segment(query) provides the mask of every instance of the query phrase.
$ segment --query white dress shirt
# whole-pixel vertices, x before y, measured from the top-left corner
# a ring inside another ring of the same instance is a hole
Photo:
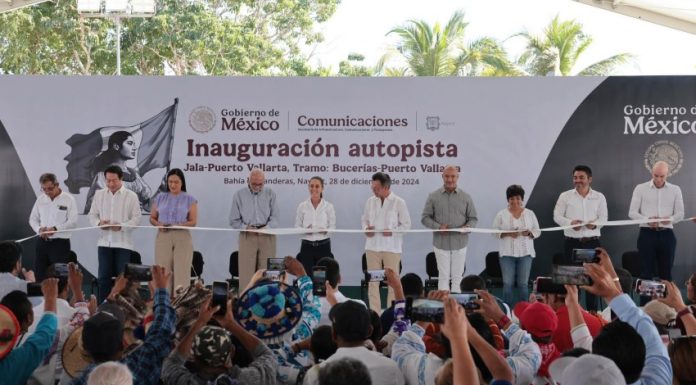
[[[114,224],[124,226],[134,226],[139,224],[141,216],[140,205],[137,195],[133,192],[127,189],[124,184],[116,193],[112,193],[107,189],[98,190],[95,194],[90,210],[89,217],[90,223],[94,226],[98,226],[101,220],[109,220],[110,224]],[[120,231],[113,231],[107,228],[101,229],[99,239],[97,245],[103,247],[121,248],[132,250],[134,249],[132,234],[133,228],[122,227]]]
[[[336,352],[326,360],[320,364],[315,366],[308,370],[303,383],[306,385],[318,385],[318,373],[320,368],[328,362],[335,361],[345,358],[352,358],[361,362],[366,366],[371,376],[372,384],[387,385],[404,385],[405,381],[404,377],[396,362],[378,353],[371,351],[364,347],[343,348],[338,348]]]
[[[605,222],[608,218],[608,213],[606,200],[604,194],[591,189],[584,198],[574,189],[561,193],[554,209],[554,221],[560,226],[566,226],[571,225],[571,221],[578,220],[585,222]],[[580,238],[599,237],[601,225],[592,230],[582,225],[581,230],[567,229],[564,230],[564,236],[572,238]]]
[[[538,221],[533,211],[525,208],[522,212],[519,218],[514,218],[507,208],[500,211],[496,216],[493,223],[493,228],[507,231],[520,230],[530,230],[534,238],[520,235],[516,238],[510,237],[501,237],[501,234],[494,234],[499,240],[499,256],[521,257],[529,255],[535,258],[534,239],[539,237],[541,234]]]
[[[38,197],[30,213],[29,223],[33,230],[38,234],[41,227],[56,227],[57,230],[64,230],[76,228],[78,215],[76,202],[73,196],[67,192],[61,191],[61,193],[52,200],[49,196],[43,193]],[[69,239],[72,232],[64,232],[62,233],[54,233],[48,238],[56,238]]]
[[[320,317],[319,326],[326,325],[332,326],[332,323],[329,317],[329,313],[332,307],[332,306],[327,300],[325,296],[321,296],[323,297],[319,297],[320,307]],[[352,299],[344,296],[340,291],[336,291],[335,296],[337,303],[342,303],[351,300],[360,303],[364,306],[366,306],[362,300]]]
[[[652,180],[636,186],[633,192],[629,210],[629,218],[636,220],[643,219],[647,219],[651,217],[668,218],[672,221],[668,224],[660,224],[660,227],[667,228],[673,228],[673,223],[681,221],[684,217],[684,206],[682,192],[679,186],[666,182],[662,188],[657,188]],[[640,227],[650,227],[650,224],[641,224]]]
[[[335,229],[336,225],[336,219],[334,207],[332,204],[323,199],[321,199],[317,207],[315,209],[310,198],[300,203],[297,209],[296,216],[295,227],[305,228],[318,229]],[[306,234],[302,239],[313,241],[319,241],[329,238],[329,234],[322,234],[317,232],[317,233]]]
[[[411,226],[411,219],[405,201],[394,193],[390,193],[383,201],[374,195],[367,200],[362,218],[362,228],[365,229],[369,226],[374,226],[375,234],[371,237],[366,237],[365,249],[370,251],[400,253],[402,252],[403,233],[394,233],[390,236],[385,236],[380,232],[388,230],[409,230]]]
[[[19,290],[25,293],[27,292],[27,282],[14,275],[11,273],[0,273],[0,300],[6,295],[13,291]]]

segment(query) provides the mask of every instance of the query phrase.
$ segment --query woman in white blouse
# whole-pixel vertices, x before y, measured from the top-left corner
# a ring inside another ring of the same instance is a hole
[[[332,204],[323,199],[324,181],[321,177],[315,176],[310,179],[309,186],[310,198],[300,203],[297,209],[295,227],[317,230],[324,230],[335,229],[336,219],[334,208]],[[316,265],[317,261],[322,258],[328,256],[332,257],[330,239],[326,231],[308,233],[302,237],[301,249],[298,258],[305,268],[306,273],[311,275],[312,267]]]
[[[528,299],[528,283],[531,266],[535,253],[533,240],[541,235],[537,218],[531,210],[524,208],[523,203],[525,193],[522,187],[518,185],[512,185],[507,188],[506,193],[508,207],[497,214],[494,220],[493,228],[505,231],[496,235],[499,239],[499,251],[504,290],[503,294],[504,300],[511,308],[516,302]],[[513,291],[514,286],[517,286],[517,290]]]

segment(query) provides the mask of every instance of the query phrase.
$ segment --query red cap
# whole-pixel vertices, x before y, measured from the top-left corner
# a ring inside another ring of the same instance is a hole
[[[556,314],[551,307],[545,304],[538,302],[531,304],[527,302],[519,302],[514,308],[514,312],[517,316],[523,329],[524,329],[534,336],[539,337],[547,337],[552,335],[556,330],[558,326],[558,319]]]

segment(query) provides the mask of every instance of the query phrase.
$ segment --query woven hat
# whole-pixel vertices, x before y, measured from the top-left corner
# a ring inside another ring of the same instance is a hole
[[[71,378],[78,378],[84,370],[93,362],[89,356],[84,350],[82,346],[82,337],[83,327],[81,326],[72,332],[64,344],[61,354],[62,364],[65,371]]]
[[[176,330],[175,337],[178,342],[183,338],[198,318],[201,305],[211,295],[211,290],[204,287],[201,281],[195,281],[197,282],[187,287],[178,287],[175,292],[175,297],[172,302],[172,306],[176,313]]]
[[[233,344],[231,336],[229,332],[221,327],[213,326],[204,326],[195,337],[193,342],[192,349],[194,356],[207,365],[213,367],[221,367],[226,364],[233,348]]]
[[[552,335],[556,330],[558,326],[558,317],[551,307],[543,303],[537,302],[531,304],[523,301],[518,303],[514,308],[514,312],[517,316],[523,329],[524,329],[534,336],[539,337],[547,337]]]
[[[9,354],[14,347],[20,334],[20,325],[15,315],[6,307],[0,304],[0,360],[2,360],[5,356]]]
[[[261,282],[243,293],[235,303],[234,316],[239,324],[252,334],[269,343],[281,342],[283,335],[293,331],[302,318],[302,300],[297,289],[280,282]]]

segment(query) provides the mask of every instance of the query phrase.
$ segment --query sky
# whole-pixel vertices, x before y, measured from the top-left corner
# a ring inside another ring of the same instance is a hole
[[[311,63],[315,66],[330,66],[334,72],[338,72],[338,63],[347,58],[349,53],[359,53],[365,56],[364,64],[373,66],[391,45],[398,41],[394,35],[387,36],[387,32],[411,19],[424,20],[432,25],[437,22],[444,26],[455,11],[463,10],[468,24],[465,34],[466,42],[484,36],[505,40],[504,46],[512,57],[518,57],[524,48],[524,39],[520,37],[507,39],[522,30],[539,35],[554,16],[558,15],[563,19],[574,19],[583,25],[583,30],[593,38],[594,42],[579,61],[577,69],[618,53],[625,52],[635,55],[633,62],[622,67],[621,74],[630,75],[657,75],[696,74],[696,35],[639,20],[568,0],[342,0],[331,19],[319,27],[325,38],[323,42],[311,47]]]

